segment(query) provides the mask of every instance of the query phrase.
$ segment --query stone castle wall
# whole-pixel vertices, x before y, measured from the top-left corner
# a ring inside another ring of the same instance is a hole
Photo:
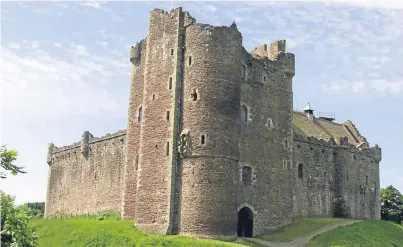
[[[82,144],[78,143],[62,148],[52,148],[48,162],[50,163],[49,176],[46,205],[46,215],[62,214],[69,215],[77,215],[107,211],[112,211],[119,212],[121,205],[121,198],[123,167],[125,156],[124,146],[126,131],[121,131],[112,135],[108,135],[98,138],[90,138],[88,143],[89,147],[87,158],[82,152]]]
[[[364,148],[360,150],[351,145],[344,145],[340,146],[331,141],[327,142],[318,140],[311,138],[307,139],[300,136],[295,136],[294,143],[294,173],[295,181],[294,204],[294,217],[326,216],[355,218],[360,219],[380,219],[379,190],[379,162],[376,148]],[[299,166],[302,166],[302,177],[299,171]]]

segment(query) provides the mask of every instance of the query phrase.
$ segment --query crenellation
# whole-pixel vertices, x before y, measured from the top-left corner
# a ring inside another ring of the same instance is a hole
[[[282,228],[295,218],[320,216],[365,219],[380,219],[379,190],[379,164],[381,160],[381,149],[376,145],[372,148],[351,121],[339,123],[315,117],[313,113],[293,111],[293,78],[295,74],[295,54],[286,52],[286,40],[281,40],[259,46],[248,53],[242,45],[242,36],[234,22],[229,26],[216,26],[199,23],[190,14],[179,7],[168,12],[161,9],[151,9],[147,36],[130,49],[130,60],[132,64],[127,129],[95,138],[88,130],[84,132],[80,142],[58,148],[52,143],[48,145],[47,161],[49,169],[46,209],[46,215],[99,213],[105,210],[119,211],[123,219],[133,219],[139,229],[148,233],[185,235],[231,239],[254,236]]]

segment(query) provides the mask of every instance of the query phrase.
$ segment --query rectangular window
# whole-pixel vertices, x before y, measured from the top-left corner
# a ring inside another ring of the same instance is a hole
[[[167,111],[166,114],[166,120],[169,121],[170,117],[170,111]]]
[[[166,145],[166,156],[169,156],[169,142],[167,142]]]

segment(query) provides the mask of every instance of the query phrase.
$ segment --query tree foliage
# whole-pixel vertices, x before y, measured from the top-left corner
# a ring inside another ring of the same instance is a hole
[[[43,218],[44,213],[45,209],[45,203],[43,202],[34,202],[32,203],[26,203],[23,205],[22,206],[26,207],[29,214],[32,218],[37,219]]]
[[[28,213],[26,206],[15,207],[13,198],[0,190],[1,202],[1,240],[2,246],[7,247],[32,247],[36,246],[37,241],[37,237],[35,231],[28,225],[31,218]]]
[[[381,192],[381,219],[391,221],[393,221],[399,224],[403,223],[403,196],[397,189],[392,186],[388,186],[387,188],[382,188],[380,192]]]
[[[15,160],[17,159],[18,153],[17,151],[11,149],[7,150],[6,146],[1,146],[0,149],[0,163],[1,167],[7,171],[9,171],[12,175],[16,175],[19,173],[27,173],[22,169],[25,167],[20,167],[14,164]],[[5,174],[2,173],[0,174],[1,178],[6,178]]]

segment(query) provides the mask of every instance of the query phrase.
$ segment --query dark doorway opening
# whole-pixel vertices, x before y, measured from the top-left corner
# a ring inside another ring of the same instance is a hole
[[[238,237],[253,237],[253,212],[247,207],[243,207],[238,213],[238,224],[237,231]]]

